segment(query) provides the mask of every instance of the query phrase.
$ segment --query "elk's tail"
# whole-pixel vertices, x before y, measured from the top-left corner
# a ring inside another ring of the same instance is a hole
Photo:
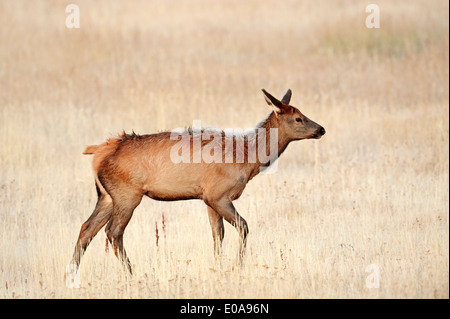
[[[87,146],[83,153],[87,155],[94,155],[93,162],[93,168],[96,174],[97,173],[102,163],[107,156],[111,154],[116,150],[119,145],[121,138],[109,138],[106,142],[99,145],[93,145]]]
[[[83,154],[87,155],[91,155],[95,154],[95,152],[102,146],[100,145],[89,145],[91,146],[87,146],[83,153]]]

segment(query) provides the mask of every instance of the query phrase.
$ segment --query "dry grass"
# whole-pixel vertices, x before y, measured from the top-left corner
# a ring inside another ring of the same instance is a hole
[[[141,298],[449,298],[449,32],[448,1],[378,1],[381,11],[381,30],[364,28],[366,2],[344,1],[158,1],[104,1],[76,1],[81,11],[81,29],[65,29],[66,3],[59,1],[0,1],[0,298]],[[264,87],[279,97],[289,86],[293,91],[292,103],[327,129],[327,134],[322,140],[293,143],[281,157],[277,174],[259,176],[252,180],[235,206],[250,225],[247,257],[243,268],[234,268],[238,238],[235,230],[227,224],[222,260],[214,261],[211,233],[204,204],[198,201],[166,203],[146,200],[137,208],[125,234],[125,245],[137,275],[128,280],[113,254],[104,253],[105,236],[103,230],[91,243],[81,265],[81,289],[67,289],[62,279],[82,222],[89,216],[96,202],[90,157],[80,155],[86,145],[100,142],[122,130],[146,133],[193,124],[192,120],[201,119],[203,125],[250,128],[269,112],[259,88]],[[381,277],[379,289],[367,289],[365,268],[370,264],[379,265]],[[156,248],[155,221],[159,229],[159,244]],[[162,232],[162,213],[167,227]]]

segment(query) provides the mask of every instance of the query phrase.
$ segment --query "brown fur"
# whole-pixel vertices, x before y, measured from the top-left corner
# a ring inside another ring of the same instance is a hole
[[[93,145],[87,146],[83,154],[88,155],[94,155],[93,162],[93,168],[96,173],[99,169],[101,164],[107,156],[114,152],[117,148],[118,147],[120,142],[121,142],[121,139],[117,138],[111,138],[106,141],[106,142],[99,145]],[[123,132],[122,136],[125,134]]]
[[[238,229],[241,240],[239,254],[242,258],[248,233],[248,223],[237,212],[232,201],[240,197],[248,181],[260,172],[261,167],[267,166],[269,162],[261,163],[258,158],[255,164],[249,161],[248,149],[255,140],[248,136],[228,136],[222,131],[218,131],[221,137],[220,141],[216,141],[222,150],[222,163],[193,163],[193,130],[187,130],[190,137],[191,163],[173,163],[170,158],[170,150],[178,141],[170,139],[170,132],[146,135],[128,134],[124,132],[118,137],[108,139],[104,144],[87,146],[83,154],[94,154],[93,163],[96,186],[99,198],[93,213],[82,226],[73,257],[72,263],[78,266],[82,255],[90,241],[101,228],[107,223],[105,230],[117,256],[123,261],[131,274],[131,266],[123,246],[123,233],[134,211],[144,195],[154,199],[167,201],[193,199],[202,199],[208,207],[208,213],[213,235],[215,253],[220,252],[224,235],[223,218]],[[278,157],[291,141],[309,138],[319,138],[326,132],[321,126],[310,120],[297,109],[288,104],[291,96],[289,89],[281,102],[263,90],[267,102],[274,107],[274,111],[255,128],[266,128],[266,140],[270,137],[270,128],[278,128]],[[233,163],[225,163],[225,141],[228,137],[233,139]],[[244,138],[244,147],[243,151],[244,163],[237,163],[237,142]],[[202,140],[202,148],[211,142]],[[266,154],[269,154],[269,143],[266,143]]]

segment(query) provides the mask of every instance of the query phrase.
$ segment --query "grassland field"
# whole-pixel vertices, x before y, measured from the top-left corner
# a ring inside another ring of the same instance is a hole
[[[297,1],[175,1],[12,1],[0,0],[0,298],[449,298],[449,9],[447,0],[377,1],[380,11],[380,28],[366,28],[366,2],[345,0]],[[200,201],[159,202],[144,198],[125,231],[124,243],[136,273],[130,279],[112,253],[105,253],[105,234],[102,229],[88,247],[80,268],[81,288],[69,289],[63,279],[82,223],[88,218],[97,202],[90,156],[81,155],[86,145],[97,144],[123,131],[144,134],[192,125],[193,120],[202,120],[202,125],[223,128],[251,128],[271,111],[260,92],[263,87],[279,98],[290,87],[293,92],[291,103],[328,131],[322,139],[293,142],[279,159],[277,173],[254,177],[235,206],[250,226],[247,251],[243,267],[235,267],[239,236],[231,225],[225,224],[224,254],[217,261],[214,257],[212,236],[205,205]],[[80,7],[80,28],[67,29],[65,7],[72,2]],[[375,289],[366,283],[378,268],[379,287]]]

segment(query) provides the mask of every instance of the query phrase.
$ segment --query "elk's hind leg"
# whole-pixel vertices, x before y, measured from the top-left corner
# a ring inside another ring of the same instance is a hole
[[[107,236],[113,247],[115,255],[124,265],[130,274],[132,274],[132,266],[126,254],[123,243],[123,235],[126,227],[132,216],[134,210],[139,204],[143,196],[142,193],[135,193],[117,190],[116,194],[111,194],[113,202],[113,210],[112,215],[105,229]]]
[[[71,264],[76,266],[78,269],[81,259],[81,258],[88,246],[92,239],[111,217],[113,210],[113,204],[112,199],[109,195],[104,189],[98,180],[96,180],[96,187],[98,196],[98,200],[95,208],[93,212],[89,218],[85,221],[81,227],[80,233],[75,247],[73,255]]]

